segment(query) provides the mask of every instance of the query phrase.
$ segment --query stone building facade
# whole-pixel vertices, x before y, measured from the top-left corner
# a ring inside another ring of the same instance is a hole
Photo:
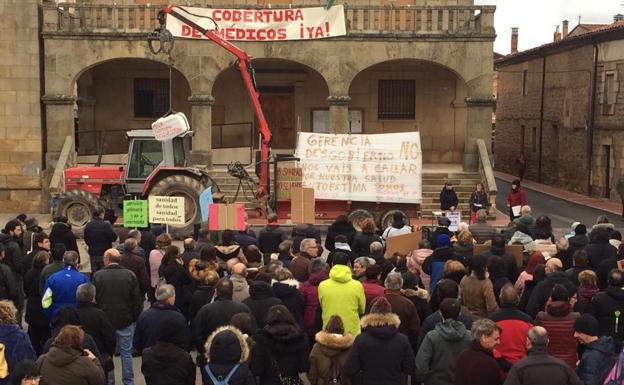
[[[234,42],[252,57],[264,111],[274,134],[272,152],[293,153],[297,131],[383,133],[420,130],[425,163],[460,163],[467,170],[476,170],[478,166],[477,138],[488,140],[491,136],[494,17],[494,6],[474,6],[473,0],[428,0],[370,1],[356,0],[345,5],[346,36],[320,40],[269,42]],[[195,132],[192,145],[193,162],[219,167],[236,159],[248,164],[253,162],[258,143],[254,116],[237,70],[231,67],[233,56],[209,41],[176,40],[171,64],[165,56],[152,55],[146,43],[146,33],[155,28],[158,9],[166,1],[122,0],[75,1],[71,5],[45,0],[27,0],[42,15],[39,30],[44,50],[35,53],[41,60],[44,79],[42,93],[44,125],[35,127],[44,144],[39,153],[41,160],[37,164],[47,177],[36,179],[39,190],[48,183],[66,138],[75,138],[77,152],[81,159],[92,159],[100,153],[112,155],[126,153],[125,130],[148,127],[162,111],[164,98],[171,87],[173,108],[186,114]],[[290,1],[278,0],[203,0],[192,3],[197,6],[262,8],[273,7],[323,6],[324,2],[317,0]],[[389,119],[382,110],[384,91],[398,86],[408,94],[407,114]],[[22,188],[18,180],[6,188]]]
[[[577,32],[558,41],[499,59],[495,64],[498,75],[498,89],[495,144],[495,168],[512,174],[516,174],[515,158],[523,152],[527,160],[526,178],[592,196],[619,199],[615,187],[624,167],[624,127],[622,123],[624,108],[624,98],[619,90],[624,68],[624,26],[615,24],[582,34]]]

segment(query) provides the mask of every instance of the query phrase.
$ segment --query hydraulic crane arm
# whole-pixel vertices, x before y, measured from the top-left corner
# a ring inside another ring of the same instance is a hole
[[[219,36],[214,30],[205,28],[188,18],[184,8],[177,6],[169,6],[164,8],[159,12],[158,19],[162,29],[165,23],[165,17],[167,14],[172,16],[198,31],[209,39],[235,56],[237,59],[236,63],[243,79],[244,84],[254,109],[255,115],[259,125],[259,131],[261,135],[261,150],[260,171],[259,180],[256,192],[257,197],[263,197],[268,195],[268,190],[269,174],[268,161],[270,150],[269,143],[271,139],[271,132],[266,121],[259,99],[260,95],[256,87],[254,79],[254,71],[251,65],[252,57],[248,55],[241,49]]]

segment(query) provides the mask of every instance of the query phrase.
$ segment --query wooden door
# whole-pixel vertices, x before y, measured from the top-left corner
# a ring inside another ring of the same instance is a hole
[[[271,147],[277,149],[294,149],[296,140],[295,115],[294,94],[265,94],[260,95],[260,100],[267,123],[272,133]]]

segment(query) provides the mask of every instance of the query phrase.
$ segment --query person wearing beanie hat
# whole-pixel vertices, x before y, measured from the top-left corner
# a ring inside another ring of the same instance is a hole
[[[444,271],[444,264],[449,260],[455,260],[459,261],[465,265],[465,261],[463,257],[455,252],[451,246],[450,236],[446,234],[439,234],[436,239],[436,247],[434,251],[430,256],[426,258],[423,264],[422,269],[424,273],[430,275],[429,290],[429,294],[434,292],[438,281],[443,277]]]
[[[169,319],[163,319],[159,326],[157,333],[157,342],[152,346],[143,350],[141,370],[145,378],[146,385],[167,385],[171,384],[190,385],[195,384],[196,374],[196,367],[190,354],[175,344],[178,337],[178,323]]]
[[[574,336],[580,344],[585,345],[585,349],[577,367],[576,371],[581,380],[587,385],[601,383],[614,363],[614,356],[616,352],[616,348],[613,338],[609,336],[603,336],[599,337],[600,329],[598,320],[592,314],[583,314],[574,323]]]
[[[515,215],[514,211],[519,214],[520,208],[528,204],[525,191],[520,185],[520,180],[516,178],[511,184],[511,189],[507,196],[507,206],[509,209],[509,216],[512,221],[521,215]]]
[[[385,297],[378,297],[372,302],[369,314],[365,315],[361,320],[362,333],[356,337],[343,368],[343,375],[350,377],[361,375],[361,385],[401,385],[405,375],[413,375],[415,368],[415,357],[408,338],[398,331],[401,322],[398,316],[392,312],[392,307]]]

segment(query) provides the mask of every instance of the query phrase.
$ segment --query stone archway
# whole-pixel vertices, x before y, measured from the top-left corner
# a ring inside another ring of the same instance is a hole
[[[462,163],[465,145],[467,118],[466,100],[468,89],[465,81],[455,72],[438,64],[423,60],[409,59],[399,59],[377,63],[364,69],[354,76],[349,87],[349,111],[361,111],[364,122],[364,132],[368,134],[413,131],[420,131],[423,152],[423,161],[427,163]]]

